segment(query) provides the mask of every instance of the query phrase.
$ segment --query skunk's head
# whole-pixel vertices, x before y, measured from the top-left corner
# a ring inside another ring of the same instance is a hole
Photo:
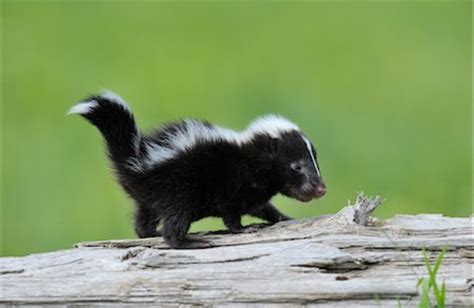
[[[275,173],[279,180],[280,193],[304,202],[307,202],[313,199],[322,197],[326,192],[326,188],[322,178],[317,160],[317,154],[311,142],[299,129],[295,124],[279,116],[269,115],[256,120],[249,126],[248,131],[255,136],[254,141],[261,146],[265,147],[273,166]]]
[[[271,150],[277,173],[281,181],[281,193],[285,195],[296,199],[300,201],[307,202],[315,198],[321,198],[326,192],[326,187],[322,178],[317,160],[317,154],[312,144],[307,137],[297,130],[283,133],[279,138],[272,139],[272,143]]]

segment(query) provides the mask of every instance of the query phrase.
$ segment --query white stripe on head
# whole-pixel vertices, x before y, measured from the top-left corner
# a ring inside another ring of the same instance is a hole
[[[311,142],[305,137],[303,135],[302,137],[306,145],[308,151],[312,160],[314,167],[319,177],[321,177],[319,169],[317,165],[316,160],[313,153],[312,148]]]

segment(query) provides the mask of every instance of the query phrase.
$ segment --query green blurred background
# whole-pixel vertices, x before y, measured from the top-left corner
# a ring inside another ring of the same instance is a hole
[[[337,212],[359,190],[387,197],[386,204],[375,213],[383,218],[402,213],[441,213],[454,216],[466,216],[472,213],[471,148],[471,2],[414,2],[256,2],[32,2],[2,1],[3,60],[2,71],[2,255],[20,255],[69,247],[77,241],[134,237],[132,226],[133,206],[113,180],[98,131],[78,117],[65,117],[67,109],[79,99],[102,88],[112,89],[128,100],[141,127],[146,130],[164,121],[187,116],[202,118],[236,129],[243,129],[251,119],[268,112],[281,114],[296,122],[312,139],[318,150],[320,163],[328,188],[326,198],[305,205],[279,196],[274,200],[280,209],[297,218]],[[219,219],[207,219],[193,224],[193,230],[217,229],[223,226]]]

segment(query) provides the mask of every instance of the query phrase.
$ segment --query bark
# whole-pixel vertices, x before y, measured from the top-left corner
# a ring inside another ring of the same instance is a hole
[[[355,204],[346,207],[336,214],[307,219],[282,222],[272,226],[262,226],[257,232],[237,235],[221,232],[192,234],[212,242],[213,248],[186,250],[173,250],[168,248],[161,238],[118,240],[79,243],[72,249],[19,257],[0,258],[1,304],[58,305],[82,304],[112,306],[124,305],[137,306],[151,305],[158,306],[196,305],[215,306],[291,305],[364,307],[373,306],[416,306],[420,298],[421,289],[417,289],[418,277],[428,277],[421,250],[425,249],[433,264],[442,247],[447,247],[447,251],[437,276],[438,281],[446,283],[446,305],[473,306],[473,278],[472,271],[474,260],[473,218],[451,218],[440,215],[400,215],[384,221],[379,221],[368,216],[381,202],[380,198],[370,199],[360,194]]]

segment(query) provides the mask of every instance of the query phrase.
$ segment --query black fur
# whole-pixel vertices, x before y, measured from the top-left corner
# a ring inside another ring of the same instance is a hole
[[[222,140],[198,142],[195,146],[171,158],[142,170],[133,167],[133,162],[139,165],[147,154],[147,144],[156,144],[165,145],[170,142],[169,135],[183,126],[183,122],[168,124],[156,132],[146,135],[140,134],[131,113],[123,106],[104,96],[93,96],[84,101],[94,101],[99,103],[88,112],[81,115],[98,128],[106,140],[109,155],[121,185],[136,204],[135,231],[139,237],[153,237],[160,234],[157,230],[158,225],[163,225],[163,234],[166,241],[170,246],[176,248],[199,247],[202,243],[191,242],[186,236],[192,222],[208,216],[222,217],[229,230],[234,233],[247,232],[241,224],[241,215],[249,214],[272,223],[290,219],[289,217],[281,213],[269,202],[278,192],[305,202],[321,196],[326,192],[322,179],[316,172],[307,148],[302,138],[302,133],[296,130],[286,131],[276,138],[264,133],[256,134],[248,142],[238,144]],[[207,127],[213,128],[212,124],[206,123]],[[313,146],[311,150],[316,157]]]

